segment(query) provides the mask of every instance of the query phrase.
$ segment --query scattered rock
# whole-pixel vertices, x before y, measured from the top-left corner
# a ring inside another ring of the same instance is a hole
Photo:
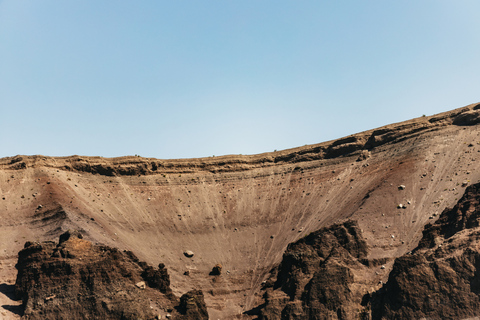
[[[210,271],[210,275],[212,275],[217,276],[221,274],[222,269],[222,265],[220,264],[216,264],[213,268],[211,272]]]
[[[146,287],[146,285],[144,281],[143,281],[136,283],[135,286],[141,289],[145,289]]]
[[[55,293],[54,295],[49,296],[45,298],[45,301],[48,301],[52,300],[56,297]]]
[[[184,255],[189,258],[193,257],[194,256],[194,252],[189,250],[185,250],[187,251],[184,251]]]
[[[60,236],[59,240],[59,244],[63,244],[62,243],[67,241],[71,238],[83,239],[83,235],[77,230],[69,230],[67,231],[61,235]]]
[[[356,160],[358,162],[366,160],[370,157],[370,152],[367,150],[362,150],[360,154]],[[368,164],[367,165],[368,167]]]
[[[400,190],[405,190],[406,186],[405,188],[405,185],[399,185],[398,188]]]

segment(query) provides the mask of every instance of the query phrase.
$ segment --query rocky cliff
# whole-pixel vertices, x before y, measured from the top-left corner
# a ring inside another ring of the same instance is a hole
[[[397,319],[471,319],[480,316],[480,184],[474,184],[466,189],[464,194],[454,207],[445,209],[436,221],[425,226],[422,238],[415,250],[395,259],[387,282],[377,290],[369,292],[369,287],[373,285],[370,277],[366,276],[374,270],[385,269],[384,261],[365,259],[368,255],[368,249],[359,229],[355,222],[350,221],[319,230],[289,245],[278,268],[278,272],[274,269],[271,279],[265,283],[264,304],[249,312],[258,314],[260,319]]]
[[[319,230],[294,243],[289,245],[278,268],[278,274],[274,275],[274,279],[270,279],[271,287],[266,283],[265,304],[261,308],[260,319],[352,319],[351,314],[357,315],[363,309],[360,303],[362,299],[364,287],[362,283],[362,274],[367,272],[367,245],[357,224],[351,220],[343,223]]]
[[[410,253],[396,259],[387,282],[372,298],[373,312],[373,319],[460,319],[480,317],[480,184],[476,184],[467,188],[463,196],[455,206],[444,210],[437,221],[426,226],[423,232],[423,236],[418,246]]]
[[[209,319],[202,292],[197,290],[190,291],[179,299],[171,292],[169,276],[164,264],[154,268],[144,262],[140,262],[132,252],[122,252],[117,249],[91,243],[83,239],[81,233],[68,231],[60,236],[59,244],[51,241],[39,243],[27,242],[24,249],[20,251],[17,265],[18,273],[15,288],[17,297],[23,299],[24,319],[34,320],[67,319],[158,319],[167,317],[173,319]]]

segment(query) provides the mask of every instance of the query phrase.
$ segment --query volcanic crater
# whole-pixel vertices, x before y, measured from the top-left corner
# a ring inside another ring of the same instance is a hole
[[[480,179],[480,104],[473,104],[452,111],[389,125],[320,144],[254,155],[236,155],[191,159],[165,160],[132,156],[113,158],[74,156],[67,157],[17,156],[0,159],[0,317],[4,319],[35,318],[19,299],[21,279],[16,278],[21,266],[19,252],[37,244],[50,259],[60,235],[75,229],[84,241],[103,248],[114,248],[123,254],[132,253],[138,259],[124,264],[132,264],[130,282],[143,280],[139,274],[148,266],[163,266],[168,270],[170,297],[163,298],[173,316],[182,296],[184,305],[202,295],[210,319],[309,319],[472,318],[480,315],[478,304],[478,228],[475,197]],[[429,281],[422,290],[411,293],[405,273],[413,271],[411,279],[429,273]],[[443,282],[452,284],[448,289],[469,300],[460,308],[448,292],[435,296],[444,286]],[[451,207],[457,216],[448,218]],[[452,223],[464,219],[465,223]]]

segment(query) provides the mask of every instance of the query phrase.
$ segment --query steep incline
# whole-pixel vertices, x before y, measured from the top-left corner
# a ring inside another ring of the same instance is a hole
[[[453,208],[445,209],[436,222],[425,227],[421,241],[415,250],[399,258],[395,262],[387,283],[377,292],[373,294],[372,303],[372,313],[373,319],[460,319],[480,317],[480,284],[479,280],[480,266],[480,184],[476,184],[467,188],[466,192],[460,200]]]
[[[264,285],[264,303],[247,313],[259,315],[262,320],[279,319],[340,319],[344,320],[365,319],[480,319],[480,182],[468,187],[462,197],[454,207],[445,209],[435,223],[425,225],[422,238],[414,250],[396,258],[387,282],[375,292],[369,292],[372,285],[373,274],[385,269],[385,259],[367,260],[368,249],[361,232],[355,222],[349,221],[321,229],[289,245],[277,270],[272,270],[272,275]]]
[[[447,206],[453,206],[462,193],[462,185],[480,181],[479,141],[480,105],[476,104],[430,117],[424,117],[356,134],[334,141],[276,152],[250,156],[227,156],[196,159],[164,160],[128,157],[110,159],[78,156],[55,158],[40,156],[19,156],[0,159],[0,275],[4,293],[9,290],[16,273],[13,268],[16,255],[26,240],[54,240],[66,229],[82,229],[86,239],[133,252],[141,259],[153,265],[164,263],[169,270],[173,293],[180,295],[194,288],[203,290],[211,319],[227,318],[251,309],[262,302],[260,289],[270,270],[280,262],[286,246],[311,232],[348,218],[357,221],[369,249],[368,259],[390,259],[385,268],[371,279],[372,283],[386,282],[393,260],[414,248],[420,239],[424,225],[433,219]],[[217,263],[223,266],[221,276],[208,275]],[[1,311],[10,316],[17,309],[12,308]],[[193,250],[193,257],[184,256],[185,250]]]

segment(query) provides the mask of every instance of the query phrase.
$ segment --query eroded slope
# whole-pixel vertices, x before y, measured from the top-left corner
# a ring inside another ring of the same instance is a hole
[[[480,110],[478,105],[471,105],[454,111],[391,125],[316,145],[252,156],[230,156],[196,159],[164,160],[129,157],[109,159],[77,156],[62,158],[38,156],[22,156],[0,159],[0,250],[5,289],[9,288],[15,276],[14,264],[16,254],[26,240],[54,240],[66,229],[81,229],[87,239],[132,252],[152,265],[163,263],[169,268],[173,292],[180,295],[194,288],[203,289],[211,318],[226,318],[241,314],[262,302],[260,287],[272,268],[279,264],[286,246],[311,232],[348,218],[356,220],[368,246],[368,259],[394,259],[416,247],[425,223],[436,219],[445,207],[454,205],[463,192],[462,185],[480,181],[478,154],[480,138],[478,127]],[[372,277],[372,291],[386,281],[393,261]],[[223,266],[221,276],[208,275],[216,263]],[[185,250],[193,250],[193,257],[185,257]]]

